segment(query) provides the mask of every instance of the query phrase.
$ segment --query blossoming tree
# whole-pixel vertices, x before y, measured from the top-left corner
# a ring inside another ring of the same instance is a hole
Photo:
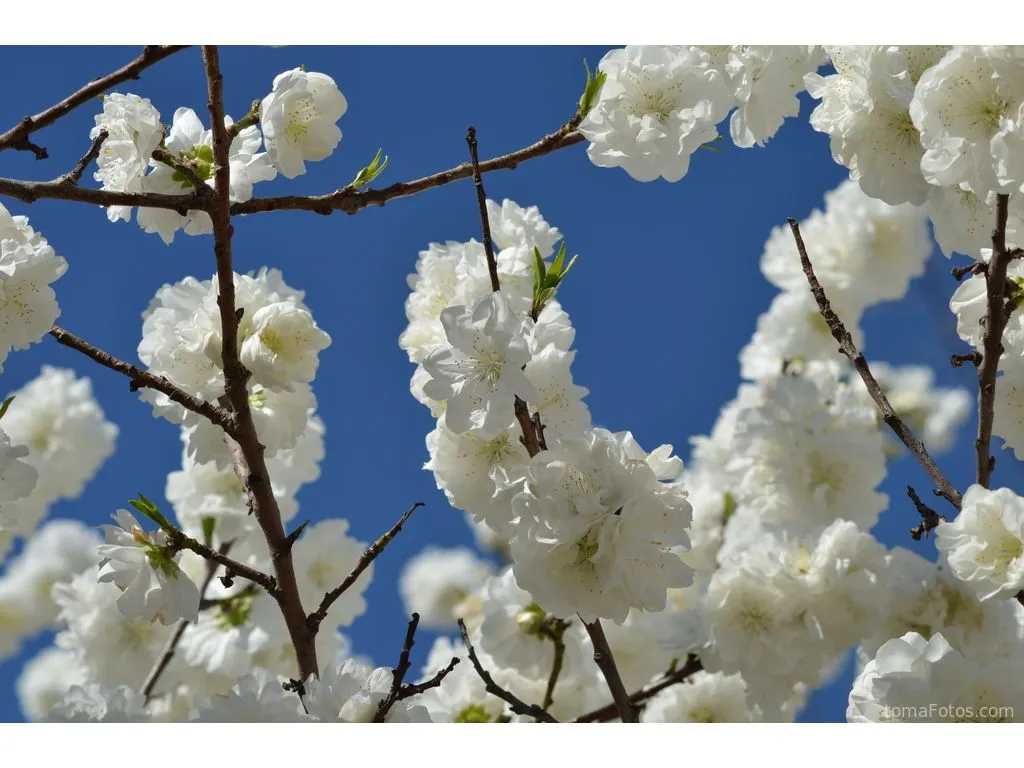
[[[993,488],[993,436],[1024,453],[1024,251],[1024,48],[1001,46],[629,46],[609,52],[585,81],[568,123],[517,151],[480,161],[475,129],[466,132],[468,161],[416,180],[374,186],[388,162],[381,152],[345,186],[324,195],[259,196],[256,184],[300,175],[335,152],[349,103],[329,73],[284,71],[238,121],[226,115],[219,49],[201,48],[209,99],[205,111],[180,106],[170,119],[130,81],[184,47],[150,45],[135,60],[0,134],[0,149],[48,155],[39,142],[50,124],[103,96],[86,152],[71,170],[46,183],[0,178],[0,290],[0,359],[40,342],[62,344],[125,377],[155,415],[181,429],[181,469],[166,477],[167,510],[140,493],[97,534],[73,520],[46,518],[55,501],[76,499],[114,449],[118,432],[93,397],[89,380],[53,366],[5,400],[0,415],[0,551],[25,540],[0,577],[0,656],[43,629],[56,629],[55,643],[26,666],[18,685],[23,710],[33,719],[58,721],[631,722],[791,721],[852,647],[860,661],[847,712],[848,720],[1024,720],[1024,502],[1010,487]],[[765,242],[760,271],[779,292],[739,356],[743,382],[684,466],[669,444],[646,451],[631,434],[596,426],[573,374],[575,331],[558,289],[579,270],[561,235],[536,208],[486,199],[485,175],[583,144],[592,163],[638,181],[684,182],[695,153],[713,151],[725,130],[737,148],[763,146],[797,114],[803,90],[818,101],[809,119],[849,175],[807,220],[780,223]],[[345,518],[299,522],[296,492],[319,478],[326,426],[317,412],[316,377],[332,340],[274,263],[248,275],[237,273],[231,245],[235,218],[282,210],[350,213],[470,178],[481,239],[425,244],[408,277],[407,326],[398,341],[411,363],[410,391],[437,422],[426,438],[426,469],[501,566],[463,550],[428,548],[405,565],[399,588],[412,617],[394,667],[375,667],[354,656],[338,632],[364,613],[372,567],[421,504],[416,503],[370,545],[351,537]],[[134,363],[56,324],[66,262],[18,210],[42,198],[103,207],[111,223],[133,221],[171,248],[182,233],[211,243],[210,270],[161,287],[144,314]],[[935,462],[974,406],[968,392],[935,387],[930,369],[866,361],[860,322],[868,307],[901,299],[933,251],[931,231],[944,254],[968,256],[949,304],[965,349],[952,362],[978,370],[975,483],[958,489]],[[892,500],[879,491],[891,457],[906,452],[924,468],[935,491]],[[906,546],[885,547],[870,532],[882,514],[914,516]],[[455,632],[433,644],[423,670],[413,670],[410,655],[419,625]],[[912,549],[925,536],[935,537],[941,560],[932,563]]]

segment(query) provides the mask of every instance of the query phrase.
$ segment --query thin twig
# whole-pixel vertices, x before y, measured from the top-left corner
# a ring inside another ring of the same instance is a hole
[[[290,196],[255,198],[232,205],[232,214],[247,214],[283,210],[305,210],[325,216],[339,210],[352,215],[365,207],[383,206],[391,200],[414,195],[429,189],[440,187],[473,176],[472,164],[467,162],[432,175],[411,181],[397,183],[381,189],[366,189],[362,191],[347,186],[329,194],[317,196]],[[479,163],[480,174],[505,169],[515,169],[519,163],[580,143],[586,138],[574,132],[580,120],[576,116],[570,122],[536,142],[519,150]]]
[[[0,152],[10,148],[34,152],[38,160],[48,157],[46,150],[31,143],[27,138],[30,134],[54,122],[79,106],[104,93],[107,89],[131,79],[137,79],[143,70],[169,56],[188,47],[177,45],[175,46],[146,46],[141,54],[135,59],[119,69],[104,77],[91,81],[69,96],[47,109],[33,116],[23,118],[19,123],[0,136]]]
[[[217,46],[203,46],[202,52],[208,87],[216,183],[207,208],[212,221],[219,290],[218,301],[222,330],[221,354],[225,380],[225,393],[236,418],[236,434],[226,439],[234,459],[236,474],[246,489],[251,509],[265,537],[272,559],[277,587],[276,598],[295,650],[300,680],[305,680],[318,673],[315,636],[309,629],[298,588],[290,547],[285,545],[286,535],[265,462],[264,451],[253,421],[247,389],[248,374],[239,358],[237,329],[240,315],[236,310],[232,256],[232,228],[230,206],[230,172],[229,155],[231,139],[226,126],[223,96],[223,82]]]
[[[945,522],[945,518],[939,515],[922,501],[913,487],[908,485],[907,490],[908,495],[922,519],[922,523],[911,529],[910,534],[915,541],[919,541],[931,531],[935,529],[940,523]]]
[[[393,670],[392,684],[389,693],[380,703],[374,717],[374,722],[384,722],[390,709],[399,697],[405,677],[411,665],[410,657],[416,631],[420,618],[419,613],[413,612],[407,628],[405,639],[398,664]]]
[[[590,623],[584,622],[584,626],[590,637],[594,648],[593,657],[595,662],[601,671],[611,692],[616,710],[622,722],[639,722],[639,715],[626,690],[599,620]]]
[[[66,174],[61,178],[61,182],[68,185],[76,186],[79,182],[87,167],[98,157],[102,147],[103,142],[108,138],[108,133],[105,129],[100,131],[93,140],[89,149],[72,170]]]
[[[178,549],[188,549],[208,561],[224,566],[229,580],[235,577],[244,578],[261,587],[276,599],[279,593],[275,578],[229,557],[224,553],[207,546],[175,529],[163,529],[167,532],[171,544]]]
[[[982,355],[976,351],[972,351],[971,353],[953,354],[950,358],[950,362],[953,367],[959,368],[965,363],[971,363],[977,367],[982,361]]]
[[[695,656],[691,654],[683,666],[666,672],[661,679],[649,685],[630,695],[629,699],[634,706],[641,704],[666,688],[685,681],[691,676],[703,669],[701,661]],[[613,719],[618,716],[617,706],[613,703],[576,718],[574,722],[605,722]]]
[[[467,129],[466,140],[470,151],[472,173],[482,225],[483,243],[487,261],[492,291],[500,292],[500,285],[490,228],[489,218],[486,205],[486,196],[481,175],[478,154],[478,148],[475,127],[471,126]]]
[[[194,167],[186,162],[182,162],[164,147],[159,147],[152,152],[152,158],[166,165],[181,175],[192,186],[195,195],[207,200],[212,191],[202,178],[198,176]]]
[[[937,486],[936,493],[944,497],[959,510],[961,503],[961,495],[938,467],[923,445],[910,428],[896,413],[871,371],[864,357],[857,348],[850,333],[832,308],[823,288],[817,278],[809,258],[796,219],[789,218],[788,222],[793,233],[805,275],[822,316],[825,320],[834,338],[840,345],[840,352],[850,360],[864,382],[868,392],[880,410],[883,419],[915,457]]]
[[[1009,196],[1001,193],[997,198],[996,224],[992,236],[992,255],[986,274],[987,312],[984,322],[983,357],[978,367],[979,385],[979,420],[976,444],[976,483],[988,488],[995,462],[990,453],[994,416],[996,381],[1000,358],[1003,352],[1002,336],[1008,317],[1005,299],[1006,279],[1009,257],[1006,247],[1006,231]]]
[[[454,669],[461,660],[457,657],[453,657],[447,666],[436,673],[430,678],[419,683],[403,684],[397,700],[400,701],[422,693],[432,688],[440,686],[443,681]]]
[[[160,677],[168,666],[185,631],[190,622],[184,618],[180,618],[176,624],[173,632],[165,644],[157,660],[144,681],[140,691],[147,703]],[[208,560],[204,580],[200,587],[199,592],[201,599],[212,581],[218,565],[212,560]],[[220,547],[220,554],[226,556],[230,550],[233,542],[227,542]]]
[[[546,711],[550,709],[554,702],[554,692],[563,667],[566,646],[564,640],[564,630],[565,626],[564,622],[560,632],[556,632],[548,636],[554,644],[554,653],[551,670],[547,684],[542,705],[542,708]]]
[[[220,426],[229,435],[234,433],[235,416],[226,409],[185,392],[163,376],[157,376],[134,365],[121,360],[89,343],[65,329],[55,325],[49,333],[61,344],[82,353],[101,365],[129,377],[132,392],[142,388],[152,389],[162,393],[174,402]]]
[[[209,206],[202,195],[196,194],[175,195],[158,193],[131,193],[89,188],[68,184],[63,176],[50,181],[27,181],[4,178],[0,178],[0,195],[14,198],[26,203],[33,203],[41,199],[57,199],[94,204],[105,207],[113,206],[146,207],[173,210],[184,216],[191,210],[204,210]]]
[[[951,274],[958,282],[968,275],[974,275],[983,274],[987,269],[987,265],[983,262],[975,262],[969,265],[955,267],[951,269]]]
[[[390,529],[366,549],[352,570],[339,586],[324,595],[318,608],[306,618],[311,632],[315,635],[333,603],[348,589],[352,586],[363,572],[390,543],[401,530],[405,523],[417,508],[424,506],[424,502],[415,502]]]
[[[466,626],[463,620],[459,618],[458,623],[463,641],[466,647],[468,656],[478,675],[484,683],[486,691],[508,703],[513,713],[526,716],[532,717],[539,722],[553,723],[558,721],[542,708],[536,705],[528,705],[513,694],[499,686],[481,664],[470,640]]]

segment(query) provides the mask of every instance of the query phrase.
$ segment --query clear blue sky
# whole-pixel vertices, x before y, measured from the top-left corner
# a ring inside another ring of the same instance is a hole
[[[620,170],[593,167],[582,144],[486,177],[487,196],[539,207],[549,222],[559,227],[579,260],[560,297],[577,329],[574,378],[591,391],[587,401],[595,421],[614,430],[629,429],[647,450],[667,441],[687,457],[689,436],[706,433],[739,384],[738,353],[776,292],[757,269],[762,245],[772,227],[807,215],[847,173],[831,160],[827,137],[809,128],[810,101],[805,98],[800,119],[790,119],[765,149],[739,150],[724,140],[719,153],[699,152],[682,182],[640,184]],[[347,630],[357,650],[381,664],[394,664],[407,620],[397,593],[398,567],[426,545],[469,545],[472,535],[424,469],[424,435],[434,427],[428,411],[408,394],[411,367],[396,341],[405,324],[406,279],[420,250],[432,241],[480,239],[472,183],[464,181],[351,216],[285,212],[235,219],[235,271],[279,266],[290,285],[303,289],[319,323],[333,338],[314,384],[328,436],[322,480],[300,492],[300,519],[345,516],[364,542],[377,537],[416,499],[427,503],[380,559],[368,595],[369,611]],[[275,74],[299,65],[334,76],[350,105],[340,124],[345,137],[331,159],[308,165],[307,176],[257,185],[257,195],[326,193],[348,182],[381,146],[392,161],[378,185],[416,178],[466,160],[465,127],[477,126],[482,157],[513,151],[552,131],[571,116],[583,83],[583,58],[595,67],[607,47],[236,48],[222,50],[227,109],[236,119],[269,90]],[[26,214],[70,265],[57,289],[63,326],[123,359],[135,361],[143,311],[159,286],[191,275],[207,280],[214,272],[211,238],[179,235],[170,249],[133,223],[108,224],[102,209],[57,201],[29,204],[3,199],[13,214]],[[116,452],[78,501],[54,506],[51,516],[73,516],[98,525],[139,491],[161,500],[167,474],[181,464],[177,427],[151,417],[150,408],[129,392],[126,380],[49,339],[27,351],[11,353],[0,383],[4,392],[20,387],[47,362],[91,376],[105,414],[122,428]],[[932,364],[942,384],[972,385],[973,371],[950,369],[947,356],[959,349],[946,299],[956,285],[937,250],[926,276],[915,281],[905,301],[869,310],[865,323],[869,359]],[[2,47],[0,73],[31,69],[33,86],[0,100],[0,131],[132,59],[138,48],[37,49]],[[97,101],[34,136],[51,154],[39,163],[28,153],[8,151],[0,155],[0,176],[46,180],[69,170],[87,148]],[[192,106],[208,125],[202,63],[196,49],[162,62],[124,89],[151,98],[168,124],[177,106]],[[928,489],[925,473],[905,459],[894,464],[884,487],[894,503],[874,531],[885,544],[909,546],[931,556],[931,543],[914,544],[906,533],[918,520],[903,491],[908,481]],[[21,719],[12,686],[20,668],[49,638],[43,638],[0,665],[0,721]],[[815,697],[801,719],[820,722],[844,719],[850,670],[838,682]],[[939,459],[955,484],[966,487],[973,472],[969,424],[956,451]],[[423,631],[414,653],[421,660],[434,636]]]

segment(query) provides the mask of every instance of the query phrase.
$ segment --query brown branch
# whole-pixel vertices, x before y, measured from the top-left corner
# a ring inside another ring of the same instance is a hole
[[[489,218],[486,205],[486,196],[481,175],[478,154],[478,148],[475,127],[470,126],[467,131],[466,138],[471,158],[471,167],[482,226],[483,244],[487,261],[492,291],[500,292],[500,285],[490,228]]]
[[[212,220],[219,290],[218,303],[222,329],[222,362],[225,380],[225,395],[235,415],[236,431],[227,441],[235,460],[235,471],[247,492],[251,509],[266,539],[274,567],[277,587],[276,597],[296,653],[300,680],[318,674],[315,635],[309,631],[297,584],[290,546],[285,545],[287,539],[266,466],[263,448],[254,425],[247,390],[248,373],[240,362],[237,335],[239,314],[236,310],[232,248],[233,228],[231,222],[229,150],[231,139],[226,126],[223,98],[223,82],[217,46],[202,46],[203,57],[208,86],[215,169],[215,186],[207,208]]]
[[[968,275],[976,275],[985,273],[987,269],[987,265],[983,262],[975,262],[969,265],[951,268],[951,274],[958,282]]]
[[[143,70],[188,46],[177,46],[146,46],[141,54],[135,59],[119,69],[104,77],[91,81],[77,91],[51,107],[33,116],[26,116],[16,125],[0,136],[0,151],[13,148],[19,150],[34,152],[38,160],[48,157],[46,150],[31,143],[28,138],[33,132],[49,125],[79,106],[102,94],[109,88],[131,79],[137,79]]]
[[[78,184],[87,167],[97,158],[101,150],[103,142],[107,139],[109,134],[106,130],[101,130],[93,140],[89,149],[72,170],[63,176],[60,181],[65,184],[73,186]]]
[[[922,501],[913,487],[908,485],[907,490],[908,495],[922,519],[922,523],[911,529],[910,534],[915,541],[919,541],[931,531],[935,529],[940,523],[945,522],[945,518],[939,515]]]
[[[589,623],[584,622],[584,626],[590,637],[594,648],[593,657],[595,662],[601,671],[611,692],[615,708],[622,722],[639,723],[639,715],[626,690],[599,620]]]
[[[804,273],[808,280],[813,295],[834,339],[840,344],[839,351],[849,359],[861,377],[870,395],[880,410],[883,419],[915,457],[937,486],[936,493],[944,497],[959,510],[961,503],[961,495],[938,467],[921,442],[909,427],[896,413],[871,371],[864,357],[857,348],[850,333],[832,308],[823,288],[817,278],[809,258],[796,219],[789,218],[788,222],[793,233],[799,253]]]
[[[151,155],[153,159],[164,164],[180,174],[192,187],[196,196],[203,199],[208,199],[212,191],[203,179],[199,177],[194,167],[187,162],[182,162],[164,147],[158,147]]]
[[[409,182],[400,182],[381,189],[368,189],[361,191],[347,186],[325,195],[315,196],[290,196],[255,198],[232,205],[232,214],[247,214],[283,210],[303,210],[325,215],[338,211],[353,214],[364,208],[372,206],[383,206],[391,200],[410,196],[473,176],[472,163],[464,163],[450,169]],[[484,174],[498,170],[516,168],[519,163],[577,144],[585,140],[583,136],[574,132],[582,117],[578,116],[561,128],[530,145],[514,152],[479,163],[480,174]]]
[[[485,684],[486,691],[509,704],[512,712],[516,714],[532,717],[539,722],[553,723],[558,721],[542,708],[536,705],[528,705],[513,694],[499,686],[481,664],[470,640],[466,626],[463,620],[459,618],[458,623],[463,641],[466,647],[468,656],[478,675]]]
[[[153,389],[164,394],[173,401],[219,426],[230,435],[234,433],[235,425],[235,417],[231,412],[214,404],[192,395],[179,388],[163,376],[157,376],[141,368],[121,360],[89,343],[72,333],[56,325],[51,329],[50,334],[61,344],[82,353],[101,365],[124,375],[130,379],[130,388],[135,391],[141,388]]]
[[[1006,247],[1006,231],[1009,195],[1003,194],[997,196],[997,216],[995,228],[992,235],[992,256],[986,272],[987,313],[984,322],[983,357],[978,368],[979,384],[979,422],[976,443],[976,483],[988,488],[995,461],[990,452],[994,416],[996,381],[1000,358],[1004,350],[1002,338],[1008,315],[1005,299],[1006,279],[1009,257]]]
[[[41,199],[57,199],[94,204],[100,206],[136,206],[174,210],[184,216],[191,210],[207,210],[208,204],[201,195],[194,194],[178,195],[151,193],[131,193],[82,187],[67,183],[66,177],[62,176],[50,181],[28,181],[5,178],[0,178],[0,195],[14,198],[26,203],[33,203]]]
[[[221,551],[215,550],[205,545],[175,529],[165,529],[171,545],[177,549],[187,549],[202,557],[209,562],[224,566],[226,570],[226,578],[229,587],[231,580],[235,577],[244,578],[261,587],[276,600],[279,594],[276,580],[271,576],[231,558]]]
[[[703,669],[701,661],[695,656],[691,654],[683,666],[666,672],[660,680],[645,687],[629,696],[629,700],[634,706],[641,704],[666,688],[685,681],[691,676]],[[613,703],[576,718],[574,722],[606,722],[618,716],[617,706]]]
[[[411,665],[410,656],[414,641],[415,634],[420,618],[419,613],[413,612],[408,625],[405,639],[398,664],[393,670],[392,684],[389,693],[380,703],[373,719],[374,722],[384,722],[389,711],[399,697],[405,677]]]
[[[972,351],[971,353],[953,354],[950,359],[950,362],[953,367],[959,368],[964,364],[969,362],[973,364],[977,367],[982,361],[982,355],[976,351]]]
[[[180,618],[177,623],[173,632],[165,644],[157,660],[145,679],[140,691],[146,701],[148,701],[156,684],[170,662],[175,652],[177,646],[187,627],[190,622],[184,618]],[[199,589],[201,599],[212,581],[217,568],[216,562],[207,561],[207,568],[203,583]],[[232,542],[228,542],[220,547],[220,553],[226,556],[232,546]]]
[[[461,660],[457,657],[453,657],[447,666],[439,671],[429,679],[419,683],[409,684],[404,684],[398,696],[398,700],[403,700],[422,693],[432,688],[439,687],[443,681],[454,669]]]
[[[352,586],[359,577],[401,530],[405,523],[417,508],[424,506],[424,502],[415,502],[401,517],[396,524],[366,549],[352,570],[339,586],[325,594],[317,610],[306,617],[310,632],[315,635],[333,603]]]

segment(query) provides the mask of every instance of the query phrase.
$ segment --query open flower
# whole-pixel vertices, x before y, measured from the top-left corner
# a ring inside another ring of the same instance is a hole
[[[119,526],[103,525],[107,543],[97,547],[100,558],[99,582],[113,582],[123,593],[114,601],[120,612],[128,617],[143,617],[151,621],[158,619],[164,626],[183,617],[193,622],[197,621],[200,598],[198,587],[178,566],[179,553],[169,546],[167,534],[161,530],[146,534],[134,516],[126,510],[119,510],[113,517]]]

